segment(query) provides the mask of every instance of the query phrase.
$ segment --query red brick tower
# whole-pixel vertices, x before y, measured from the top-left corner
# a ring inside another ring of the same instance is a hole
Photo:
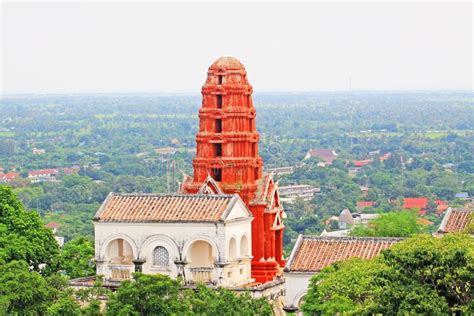
[[[197,149],[196,156],[193,161],[194,177],[185,179],[181,190],[188,193],[210,192],[238,193],[253,214],[254,218],[252,225],[252,276],[259,282],[267,282],[273,280],[279,272],[279,266],[284,267],[282,248],[284,226],[282,220],[284,213],[279,200],[277,186],[273,181],[272,175],[262,175],[262,160],[258,153],[258,145],[259,135],[256,130],[255,116],[256,112],[252,102],[252,86],[248,83],[246,70],[239,61],[231,57],[221,57],[209,67],[207,79],[202,89],[202,106],[199,112],[199,131],[196,136]]]

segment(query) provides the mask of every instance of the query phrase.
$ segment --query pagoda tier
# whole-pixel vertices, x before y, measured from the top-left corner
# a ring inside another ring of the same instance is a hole
[[[238,193],[253,214],[254,218],[252,225],[252,276],[259,282],[271,281],[276,277],[284,263],[282,256],[283,225],[282,220],[284,213],[279,201],[277,186],[270,175],[263,176],[262,171],[263,167],[261,158],[258,152],[259,135],[256,129],[256,113],[251,97],[253,90],[247,79],[247,73],[243,65],[233,57],[222,57],[211,65],[207,74],[207,79],[202,89],[202,105],[199,111],[199,130],[196,136],[196,156],[193,161],[194,177],[183,182],[182,191],[189,193],[195,193],[202,192],[203,185],[211,178],[216,190],[229,194]]]

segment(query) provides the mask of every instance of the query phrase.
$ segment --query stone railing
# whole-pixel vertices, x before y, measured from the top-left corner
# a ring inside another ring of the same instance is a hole
[[[214,268],[212,267],[191,267],[190,270],[192,276],[191,277],[191,281],[196,282],[203,282],[205,283],[212,282],[212,275]]]
[[[131,279],[131,272],[133,272],[134,265],[109,265],[109,268],[111,272],[111,279],[114,280],[126,280]]]

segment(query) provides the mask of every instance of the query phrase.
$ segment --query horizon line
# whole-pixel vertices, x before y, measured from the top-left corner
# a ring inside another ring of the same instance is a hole
[[[454,93],[463,93],[474,92],[474,89],[351,89],[353,90],[345,89],[338,90],[276,90],[254,91],[251,95],[278,94],[306,94],[329,93],[421,93],[426,92],[445,93],[449,92]],[[84,91],[82,92],[31,92],[9,93],[0,93],[0,97],[19,96],[44,96],[51,95],[62,96],[85,95],[168,95],[201,95],[201,92],[179,91],[170,91],[148,92],[141,91],[117,92],[88,92]]]

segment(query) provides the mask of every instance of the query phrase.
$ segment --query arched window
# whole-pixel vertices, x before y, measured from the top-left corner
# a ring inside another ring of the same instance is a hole
[[[241,252],[241,257],[244,257],[249,255],[249,252],[248,247],[249,249],[247,237],[244,234],[241,238],[240,250]]]
[[[159,246],[155,248],[153,252],[153,265],[157,266],[168,267],[169,265],[169,254],[166,248],[162,247],[163,246]]]
[[[237,256],[237,249],[236,240],[232,237],[229,242],[229,256],[230,260],[234,260]]]

